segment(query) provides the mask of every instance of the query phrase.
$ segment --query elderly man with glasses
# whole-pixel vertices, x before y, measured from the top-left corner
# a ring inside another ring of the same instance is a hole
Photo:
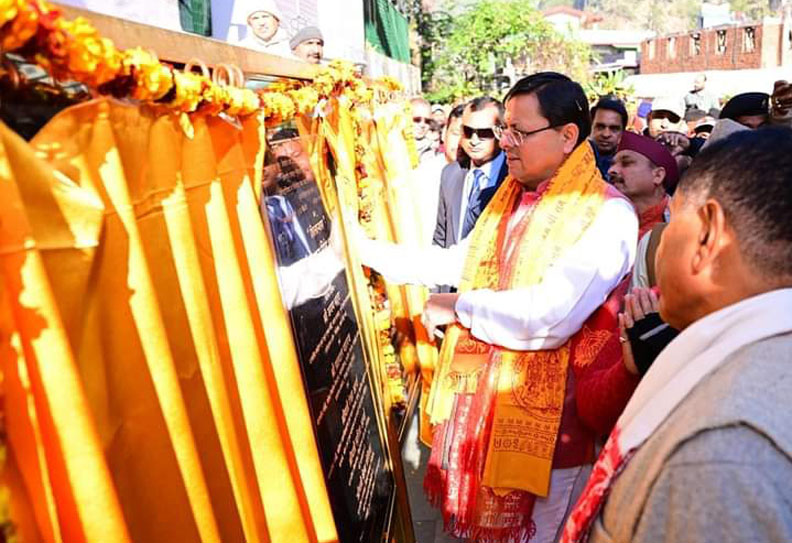
[[[437,142],[430,137],[430,132],[432,120],[430,103],[425,99],[421,97],[415,97],[410,100],[413,119],[413,132],[420,163],[434,157],[437,152]]]
[[[584,425],[577,412],[575,379],[600,355],[600,351],[618,332],[615,315],[597,311],[630,271],[635,257],[638,221],[631,204],[600,177],[591,146],[586,143],[591,127],[588,103],[582,87],[562,74],[543,71],[520,80],[506,95],[505,124],[493,129],[506,155],[509,174],[480,217],[469,237],[450,249],[430,248],[419,250],[366,239],[359,231],[360,253],[365,263],[395,282],[458,285],[458,293],[432,295],[425,308],[424,321],[429,328],[447,325],[428,407],[434,428],[433,449],[424,485],[432,502],[441,505],[447,525],[456,536],[488,541],[549,543],[557,540],[570,506],[586,482],[594,456],[595,432]]]

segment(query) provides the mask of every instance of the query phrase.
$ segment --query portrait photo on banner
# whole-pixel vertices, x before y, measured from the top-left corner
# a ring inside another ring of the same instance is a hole
[[[316,26],[318,22],[317,0],[212,0],[212,21],[213,37],[237,45],[285,57],[292,56],[289,41],[302,29],[308,26]]]

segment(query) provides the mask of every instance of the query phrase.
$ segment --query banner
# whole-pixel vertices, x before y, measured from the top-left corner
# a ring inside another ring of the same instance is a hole
[[[84,9],[98,13],[136,22],[167,29],[181,31],[179,0],[59,0],[60,4]]]
[[[212,0],[212,17],[213,37],[234,44],[255,48],[263,47],[262,41],[287,41],[305,26],[319,26],[317,0]],[[262,12],[271,13],[276,21],[271,21],[257,26],[258,21],[254,20],[255,14]],[[255,37],[258,32],[258,41]]]

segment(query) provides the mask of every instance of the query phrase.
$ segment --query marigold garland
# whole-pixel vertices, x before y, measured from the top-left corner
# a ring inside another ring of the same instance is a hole
[[[191,133],[192,127],[186,113],[225,114],[232,116],[247,116],[263,109],[268,127],[292,120],[297,115],[311,114],[319,104],[330,103],[342,97],[351,103],[355,128],[356,179],[363,223],[371,222],[372,204],[364,157],[368,149],[362,127],[374,104],[393,100],[403,87],[393,77],[384,77],[368,85],[350,62],[334,61],[320,71],[311,82],[282,79],[260,91],[219,84],[203,74],[179,71],[160,61],[154,52],[139,47],[123,51],[117,49],[111,40],[102,37],[90,21],[82,17],[66,20],[61,11],[44,0],[0,0],[0,46],[4,52],[14,52],[37,63],[58,79],[79,81],[98,93],[130,98],[165,108],[180,114],[179,121],[187,133]],[[383,279],[369,271],[369,286],[373,295],[373,309],[378,318],[379,341],[384,353],[389,395],[394,404],[404,403],[404,384],[392,341],[394,332]],[[405,131],[408,144],[412,143],[412,134]]]
[[[123,65],[135,83],[130,97],[144,101],[155,101],[166,95],[171,89],[174,83],[172,71],[168,66],[161,64],[155,55],[151,52],[138,47],[124,52]]]
[[[386,77],[368,86],[349,62],[336,61],[325,67],[310,83],[283,80],[256,94],[253,90],[222,85],[201,74],[185,73],[161,62],[154,53],[139,47],[124,51],[117,49],[111,40],[102,37],[90,21],[80,16],[70,21],[63,17],[61,11],[44,0],[0,0],[0,46],[4,52],[15,52],[34,61],[58,78],[81,82],[97,92],[154,103],[180,113],[202,112],[213,114],[224,112],[232,116],[252,114],[263,107],[269,125],[290,120],[296,115],[309,113],[324,99],[345,95],[355,104],[368,104],[373,101],[377,90],[397,91],[402,88],[395,79]]]

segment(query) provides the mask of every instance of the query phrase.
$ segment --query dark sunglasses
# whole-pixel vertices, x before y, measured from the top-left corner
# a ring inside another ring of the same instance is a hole
[[[418,123],[430,124],[432,120],[432,118],[416,116],[418,117],[413,117],[413,122],[417,124]]]
[[[477,129],[464,125],[462,126],[464,137],[467,139],[471,139],[475,133],[481,140],[495,139],[495,131],[491,128],[487,128]]]
[[[672,124],[676,124],[682,121],[680,117],[674,113],[666,110],[657,110],[652,112],[652,119],[668,119]]]

